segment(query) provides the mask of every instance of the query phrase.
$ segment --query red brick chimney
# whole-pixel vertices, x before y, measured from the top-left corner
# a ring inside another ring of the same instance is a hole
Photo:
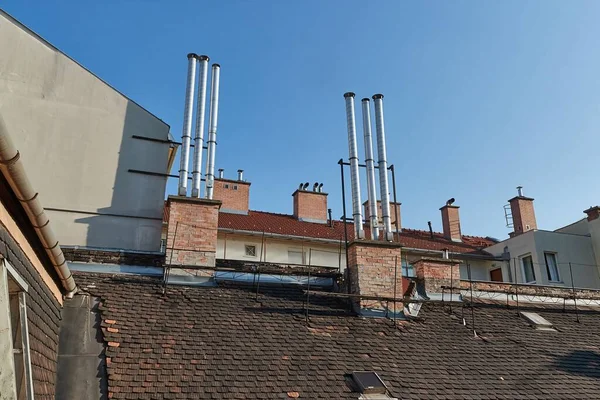
[[[460,274],[459,261],[444,258],[422,258],[412,263],[415,270],[419,291],[419,286],[424,289],[425,293],[429,294],[449,293],[445,288],[452,287],[460,287]]]
[[[241,179],[243,176],[240,172],[237,180],[226,179],[221,176],[214,179],[213,198],[222,202],[220,212],[242,214],[247,214],[249,209],[249,192],[251,183]],[[220,174],[223,174],[220,169]]]
[[[402,227],[401,222],[401,203],[390,202],[390,216],[391,220],[392,230],[395,231],[396,227],[396,220],[398,220],[398,228],[400,231]],[[377,206],[378,226],[383,226],[383,216],[382,212],[381,201],[377,200]],[[363,203],[365,217],[365,221],[370,224],[370,213],[369,204],[368,200]]]
[[[518,192],[517,196],[509,200],[513,223],[513,233],[509,236],[513,237],[528,231],[537,229],[537,225],[533,203],[534,199],[524,196],[522,190],[522,186],[517,187]]]
[[[293,194],[293,209],[294,217],[301,221],[320,223],[327,223],[328,216],[327,213],[327,198],[328,194],[320,191],[319,187],[316,183],[315,190],[297,189]]]
[[[452,205],[454,202],[454,198],[452,198],[447,201],[446,205],[440,208],[442,219],[444,237],[452,241],[461,242],[462,240],[459,212],[459,206]]]
[[[593,206],[583,212],[587,214],[587,219],[588,221],[592,221],[598,219],[600,216],[600,207],[598,206]]]

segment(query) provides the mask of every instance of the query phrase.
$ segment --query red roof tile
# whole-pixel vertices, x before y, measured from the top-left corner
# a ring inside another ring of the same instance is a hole
[[[293,215],[271,213],[267,212],[250,210],[247,215],[241,214],[219,213],[219,228],[243,231],[261,232],[322,239],[339,240],[344,238],[344,224],[340,221],[333,221],[333,225],[299,221]],[[447,249],[452,252],[469,253],[481,252],[481,249],[497,243],[487,238],[463,235],[463,242],[454,242],[445,238],[442,233],[434,232],[432,239],[429,232],[404,228],[400,234],[400,241],[405,247],[429,250],[442,250]],[[353,223],[347,223],[348,239],[353,241],[354,235]]]

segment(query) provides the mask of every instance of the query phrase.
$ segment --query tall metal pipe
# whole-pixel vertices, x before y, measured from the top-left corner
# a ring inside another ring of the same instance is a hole
[[[378,161],[380,185],[380,193],[382,209],[384,236],[385,240],[390,241],[394,240],[391,225],[388,180],[386,145],[383,109],[383,94],[376,94],[373,96],[375,112],[375,121],[377,137],[378,151]]]
[[[359,172],[359,167],[357,146],[356,139],[355,114],[354,101],[355,94],[351,92],[348,92],[344,94],[346,109],[348,136],[349,157],[351,176],[351,188],[352,194],[353,216],[355,235],[355,239],[364,239],[364,234],[361,207]]]
[[[202,55],[197,58],[199,66],[199,73],[198,86],[197,103],[196,122],[194,142],[194,154],[192,172],[192,192],[191,196],[199,199],[200,195],[202,161],[202,157],[204,142],[204,134],[205,116],[206,100],[207,82],[209,57],[205,55]]]
[[[187,196],[187,191],[188,171],[190,146],[192,123],[192,111],[194,99],[194,92],[196,69],[196,54],[192,53],[187,55],[188,59],[188,69],[186,90],[184,112],[181,153],[180,159],[179,182],[178,194],[181,196]]]
[[[209,136],[207,144],[208,148],[207,152],[206,179],[206,198],[213,199],[214,176],[215,160],[216,140],[218,116],[220,73],[220,64],[212,64],[211,89],[211,98],[209,118]]]
[[[363,130],[364,136],[365,160],[367,175],[367,183],[369,208],[371,240],[378,240],[378,220],[376,186],[372,139],[370,108],[370,100],[367,98],[362,98],[362,105]]]

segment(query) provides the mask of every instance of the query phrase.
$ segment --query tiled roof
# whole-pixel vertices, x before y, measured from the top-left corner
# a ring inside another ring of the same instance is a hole
[[[81,289],[102,299],[101,311],[107,360],[109,399],[358,399],[345,380],[345,374],[359,370],[374,370],[381,376],[393,396],[404,399],[600,399],[600,314],[594,310],[579,311],[580,323],[576,323],[573,310],[536,309],[539,314],[553,323],[557,331],[534,330],[512,307],[479,305],[474,307],[475,323],[479,337],[474,337],[470,310],[455,306],[451,314],[439,304],[424,304],[417,321],[402,322],[397,329],[390,320],[363,318],[350,315],[345,304],[325,297],[311,296],[310,324],[305,322],[301,289],[262,286],[256,302],[253,290],[241,287],[170,287],[165,297],[156,280],[77,274],[76,278]]]
[[[219,213],[219,228],[280,234],[325,239],[339,240],[344,238],[344,224],[340,221],[334,221],[332,225],[300,221],[292,215],[280,214],[250,210],[247,215],[241,214]],[[487,238],[463,235],[463,243],[450,241],[444,237],[442,233],[434,232],[432,239],[429,232],[404,228],[400,234],[400,242],[406,247],[430,250],[442,250],[447,249],[452,252],[469,253],[481,253],[481,249],[497,243]],[[347,228],[350,241],[354,238],[354,228],[352,223],[348,223]],[[364,231],[368,234],[368,229]]]

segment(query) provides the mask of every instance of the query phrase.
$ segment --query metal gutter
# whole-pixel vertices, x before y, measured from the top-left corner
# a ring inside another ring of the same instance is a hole
[[[38,198],[38,193],[34,191],[25,172],[23,165],[20,159],[20,154],[15,147],[10,138],[3,119],[0,117],[0,169],[4,174],[9,184],[25,210],[30,221],[35,231],[61,280],[62,285],[67,292],[66,297],[71,298],[77,290],[77,288],[58,241],[50,225],[50,222]]]
[[[491,255],[489,256],[473,254],[453,252],[449,252],[450,257],[454,256],[460,258],[480,259],[494,261],[506,261],[501,257]],[[402,247],[402,250],[411,253],[417,253],[438,255],[443,256],[443,250],[432,250],[413,248],[406,247]]]

